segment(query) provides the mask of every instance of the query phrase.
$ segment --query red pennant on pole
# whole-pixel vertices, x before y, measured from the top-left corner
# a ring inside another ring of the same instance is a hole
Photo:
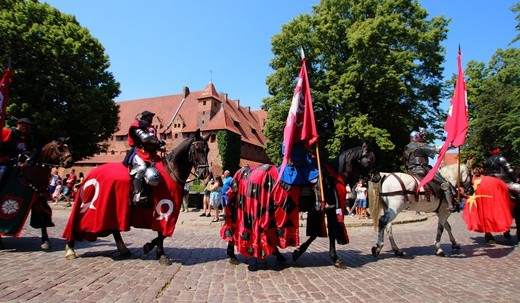
[[[451,147],[458,147],[464,144],[468,128],[468,111],[467,94],[462,65],[461,61],[462,53],[459,48],[458,59],[458,74],[453,97],[450,106],[447,119],[445,125],[445,130],[447,134],[446,140],[439,153],[437,161],[433,167],[418,186],[417,191],[424,185],[433,179],[434,176],[441,164],[447,150]]]
[[[312,102],[310,87],[306,67],[305,57],[302,50],[302,65],[294,92],[286,123],[284,130],[284,140],[283,138],[284,150],[283,161],[280,170],[280,177],[291,156],[292,146],[296,143],[301,142],[305,148],[309,148],[317,142],[319,137],[317,133]]]
[[[0,107],[1,111],[0,115],[0,126],[2,130],[5,125],[6,113],[8,98],[8,88],[11,81],[11,78],[12,72],[8,67],[4,72],[3,76],[0,82]]]

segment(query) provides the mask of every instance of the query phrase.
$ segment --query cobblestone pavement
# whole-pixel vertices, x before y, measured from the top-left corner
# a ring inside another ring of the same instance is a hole
[[[405,257],[398,258],[391,252],[388,239],[378,260],[371,255],[371,248],[377,239],[372,226],[362,226],[370,220],[347,218],[350,245],[338,246],[338,254],[347,264],[348,268],[342,270],[334,267],[328,256],[328,240],[318,238],[296,263],[290,257],[291,250],[283,251],[288,260],[287,266],[278,266],[272,256],[263,261],[247,259],[238,254],[241,264],[235,266],[228,263],[225,251],[226,243],[218,237],[220,223],[209,224],[210,218],[200,218],[196,212],[182,213],[173,237],[165,240],[166,252],[173,262],[173,266],[161,266],[154,258],[154,253],[143,255],[142,245],[156,236],[152,231],[135,229],[122,234],[133,255],[131,259],[119,260],[112,237],[103,238],[95,242],[79,242],[76,251],[80,258],[70,261],[64,260],[65,241],[60,237],[70,211],[59,206],[54,209],[54,220],[56,227],[48,229],[54,247],[46,253],[40,250],[39,231],[28,227],[24,228],[21,238],[2,238],[7,249],[0,252],[0,302],[244,302],[501,302],[519,302],[520,253],[513,240],[507,240],[501,235],[496,236],[498,245],[486,248],[482,234],[467,231],[459,212],[449,217],[455,236],[462,246],[458,254],[453,253],[447,235],[443,236],[443,249],[448,254],[445,258],[433,256],[433,247],[437,219],[430,214],[419,216],[411,212],[400,214],[400,225],[394,225],[394,235],[398,244],[405,252]]]

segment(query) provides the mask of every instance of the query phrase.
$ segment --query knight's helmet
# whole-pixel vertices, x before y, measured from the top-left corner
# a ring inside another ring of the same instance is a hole
[[[413,142],[424,142],[423,138],[420,132],[418,131],[412,131],[410,134],[410,141]]]

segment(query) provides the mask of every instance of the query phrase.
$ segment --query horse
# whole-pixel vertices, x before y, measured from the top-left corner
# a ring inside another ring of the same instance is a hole
[[[263,259],[270,255],[274,254],[278,263],[285,263],[286,259],[277,248],[296,247],[292,255],[293,262],[297,260],[317,237],[329,237],[329,255],[337,268],[346,268],[345,264],[337,255],[335,241],[339,244],[347,244],[349,240],[344,223],[345,199],[346,193],[345,184],[360,176],[377,180],[378,173],[375,167],[375,153],[365,145],[352,148],[343,152],[337,157],[324,165],[323,180],[324,196],[322,200],[318,185],[311,184],[300,186],[291,186],[278,181],[278,170],[274,165],[264,164],[254,168],[247,166],[243,167],[235,173],[226,209],[225,222],[221,229],[221,238],[229,242],[226,251],[230,263],[236,265],[240,264],[235,254],[235,246],[243,256]],[[307,212],[307,241],[299,246],[299,212]],[[325,224],[325,215],[327,222],[327,228]]]
[[[55,167],[61,167],[68,168],[72,166],[74,161],[71,153],[67,144],[67,138],[59,138],[44,145],[39,151],[31,155],[27,154],[27,159],[24,161],[15,165],[4,184],[0,194],[1,198],[0,227],[0,249],[5,249],[4,245],[1,240],[1,236],[19,236],[30,210],[31,212],[30,225],[34,228],[41,228],[41,249],[46,250],[50,249],[51,245],[47,231],[47,227],[54,227],[51,216],[52,211],[48,204],[48,188],[51,169]]]
[[[130,230],[131,227],[151,229],[157,232],[158,236],[142,247],[146,255],[156,246],[156,257],[162,265],[172,265],[171,261],[165,254],[163,244],[165,237],[173,235],[182,202],[183,190],[186,179],[192,174],[199,179],[204,179],[209,172],[209,167],[207,159],[209,149],[207,141],[213,134],[202,137],[198,129],[193,137],[186,139],[159,162],[154,165],[160,173],[161,179],[148,196],[149,206],[136,206],[131,204],[131,181],[128,168],[121,163],[108,163],[95,168],[86,176],[84,184],[78,190],[70,217],[62,235],[67,241],[65,258],[69,260],[76,259],[75,242],[83,240],[94,241],[99,237],[105,237],[112,234],[116,243],[117,250],[122,258],[130,257],[131,253],[122,239],[121,232]]]
[[[403,209],[409,209],[413,211],[428,212],[436,212],[438,219],[437,232],[434,246],[436,256],[446,256],[440,246],[440,239],[445,228],[447,231],[454,250],[460,249],[460,245],[456,241],[452,233],[450,225],[447,220],[451,213],[448,207],[448,203],[443,192],[438,185],[430,182],[416,191],[420,181],[416,176],[409,174],[397,172],[393,173],[382,173],[380,182],[369,182],[369,205],[370,213],[374,223],[374,227],[378,232],[378,239],[375,246],[372,249],[372,253],[375,258],[379,255],[384,244],[384,230],[387,230],[389,239],[393,250],[396,256],[403,256],[404,252],[396,245],[393,235],[392,228],[392,222]],[[458,164],[453,164],[444,167],[438,171],[442,176],[457,189],[459,182],[468,193],[472,192],[470,171],[466,165],[460,165],[460,175],[458,172]],[[385,212],[381,216],[381,208]]]

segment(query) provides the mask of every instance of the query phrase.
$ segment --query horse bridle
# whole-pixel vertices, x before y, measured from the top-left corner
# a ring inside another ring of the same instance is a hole
[[[199,177],[196,172],[200,169],[209,167],[209,165],[207,164],[198,164],[195,158],[196,148],[196,144],[202,140],[197,140],[193,142],[190,145],[188,156],[189,162],[193,165],[195,169],[195,173],[191,172],[189,173],[197,178],[199,178]],[[207,148],[204,148],[203,155],[206,159],[207,157]]]
[[[43,165],[51,167],[58,167],[63,166],[66,160],[70,158],[72,158],[72,154],[69,152],[64,156],[62,154],[66,152],[61,152],[57,146],[57,144],[53,143],[50,148],[50,151],[54,153],[58,156],[59,162],[58,164],[41,164]],[[67,145],[65,143],[61,143],[65,146]]]

